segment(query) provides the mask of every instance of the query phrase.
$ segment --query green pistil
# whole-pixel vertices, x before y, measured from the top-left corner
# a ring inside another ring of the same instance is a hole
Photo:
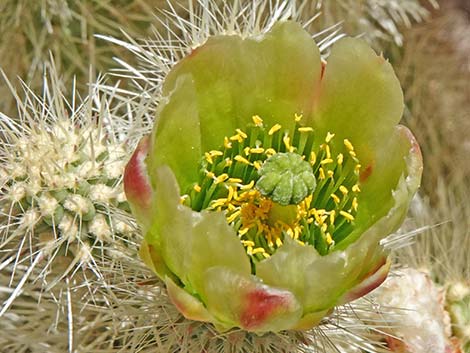
[[[294,124],[289,129],[277,124],[270,127],[265,127],[260,117],[253,117],[254,124],[249,124],[244,131],[237,129],[235,135],[226,137],[220,149],[206,152],[201,161],[199,178],[182,198],[182,202],[196,211],[207,209],[225,213],[228,223],[234,228],[252,260],[259,261],[273,254],[283,243],[286,235],[301,243],[313,245],[323,256],[330,252],[353,231],[358,205],[357,197],[360,191],[358,182],[360,165],[352,145],[348,140],[334,141],[334,134],[328,133],[322,142],[318,141],[312,128],[299,125],[300,117],[296,117]]]
[[[278,153],[267,159],[262,166],[258,173],[260,177],[256,184],[256,188],[260,191],[262,195],[268,197],[273,201],[284,206],[291,204],[298,204],[307,196],[313,192],[316,186],[316,182],[311,165],[302,159],[302,156],[291,152],[285,153]]]

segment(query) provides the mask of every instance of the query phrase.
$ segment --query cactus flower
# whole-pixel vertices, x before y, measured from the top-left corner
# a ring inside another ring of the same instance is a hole
[[[142,140],[128,163],[124,177],[126,195],[145,234],[140,253],[143,260],[165,283],[171,300],[186,318],[213,323],[220,332],[235,327],[258,333],[308,329],[316,325],[338,305],[351,301],[371,291],[383,282],[391,264],[380,241],[399,227],[421,179],[422,161],[419,147],[410,131],[398,125],[403,109],[402,91],[390,64],[359,39],[342,39],[333,46],[327,63],[322,63],[319,50],[309,34],[294,22],[280,22],[262,37],[244,38],[233,35],[213,36],[172,68],[162,87],[165,99],[159,108],[153,133]]]

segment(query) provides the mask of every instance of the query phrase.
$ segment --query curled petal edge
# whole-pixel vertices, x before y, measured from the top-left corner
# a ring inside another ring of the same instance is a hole
[[[362,297],[369,293],[375,289],[383,283],[387,277],[391,266],[391,261],[389,257],[383,259],[383,262],[379,266],[379,268],[374,271],[370,274],[366,275],[365,279],[353,288],[343,295],[343,296],[338,302],[338,306],[352,301]]]
[[[204,306],[202,302],[190,294],[180,287],[169,277],[165,277],[165,282],[169,298],[177,308],[183,315],[186,319],[205,322],[213,322],[214,319],[207,309]]]

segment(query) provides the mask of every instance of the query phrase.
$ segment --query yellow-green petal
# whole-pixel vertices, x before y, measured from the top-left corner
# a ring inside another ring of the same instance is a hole
[[[151,137],[151,147],[147,161],[147,169],[151,179],[153,186],[155,186],[155,172],[158,166],[163,165],[168,165],[172,170],[182,190],[186,190],[189,185],[197,179],[198,171],[197,167],[201,156],[201,141],[200,120],[195,88],[191,75],[184,75],[178,77],[171,92],[170,91],[165,101],[161,104],[157,113],[157,119]]]
[[[283,246],[271,257],[257,264],[256,275],[268,285],[288,289],[293,292],[303,306],[304,314],[327,310],[334,306],[341,295],[348,287],[349,278],[358,276],[362,269],[349,266],[349,258],[342,252],[334,252],[325,256],[320,256],[313,246],[303,245],[287,238]]]
[[[154,224],[145,239],[150,244],[155,244],[156,248],[160,249],[163,258],[168,267],[182,282],[189,292],[199,295],[202,299],[206,296],[203,277],[206,270],[214,266],[223,266],[245,274],[250,274],[250,264],[242,245],[232,228],[228,226],[222,213],[201,212],[200,214],[179,203],[179,189],[173,173],[166,165],[156,169],[155,191],[155,211]]]
[[[378,56],[368,45],[364,40],[352,38],[343,38],[334,44],[325,69],[318,98],[315,102],[315,110],[311,123],[324,134],[329,131],[336,134],[336,139],[348,138],[361,153],[366,155],[381,145],[401,118],[404,105],[401,87],[392,67],[382,56]]]
[[[164,96],[173,91],[180,76],[189,75],[193,77],[197,98],[197,106],[201,122],[202,149],[206,151],[217,148],[225,136],[232,136],[236,128],[243,128],[250,122],[253,115],[258,115],[264,119],[266,125],[271,126],[277,123],[291,123],[295,113],[309,115],[311,110],[311,103],[316,93],[321,71],[321,64],[319,51],[311,37],[299,24],[292,22],[283,22],[275,25],[272,30],[260,37],[243,39],[238,36],[214,36],[209,38],[206,43],[196,49],[173,68],[166,78],[163,90]]]
[[[342,249],[355,240],[368,228],[380,219],[390,213],[391,209],[397,205],[397,197],[400,193],[404,194],[401,203],[402,207],[400,217],[396,217],[395,224],[391,225],[389,233],[383,233],[383,238],[396,230],[403,220],[411,199],[420,185],[422,170],[422,158],[420,148],[411,132],[404,126],[398,125],[394,129],[392,134],[387,142],[383,141],[386,148],[377,151],[377,161],[371,166],[372,170],[362,185],[362,191],[359,197],[359,209],[356,219],[356,228],[344,242],[340,242],[337,247]],[[406,179],[406,188],[401,184]]]

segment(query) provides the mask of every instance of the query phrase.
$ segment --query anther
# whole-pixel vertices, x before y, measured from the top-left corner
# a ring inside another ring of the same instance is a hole
[[[276,125],[272,126],[268,133],[268,135],[272,135],[276,132],[280,130],[283,127],[279,124],[274,124]]]
[[[263,119],[257,115],[256,115],[252,116],[253,123],[257,126],[260,127],[264,126],[263,125]]]
[[[327,132],[327,135],[325,139],[325,142],[328,143],[334,138],[335,134],[333,134],[329,132]]]

